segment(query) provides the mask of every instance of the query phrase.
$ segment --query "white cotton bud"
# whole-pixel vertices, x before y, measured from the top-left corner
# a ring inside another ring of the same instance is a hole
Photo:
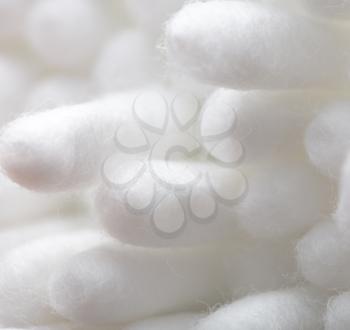
[[[12,180],[32,190],[51,191],[57,191],[81,186],[94,180],[100,171],[100,167],[104,159],[112,149],[114,145],[113,138],[116,129],[126,115],[129,108],[130,113],[135,95],[131,93],[84,104],[60,107],[52,110],[21,117],[4,128],[1,137],[0,155],[2,168]]]
[[[236,211],[239,224],[245,231],[255,238],[278,239],[297,235],[308,229],[314,224],[320,221],[324,215],[330,212],[331,208],[331,188],[327,180],[326,180],[306,164],[291,162],[287,163],[283,162],[276,162],[273,164],[261,164],[251,173],[246,175],[248,183],[248,189],[246,195],[238,205]]]
[[[102,91],[116,91],[121,88],[128,88],[141,85],[147,81],[151,76],[154,69],[152,43],[149,37],[141,31],[137,30],[127,30],[117,34],[111,39],[107,43],[102,49],[94,69],[94,75],[98,85]]]
[[[340,174],[341,168],[344,162],[350,147],[350,131],[349,127],[350,119],[350,102],[332,102],[320,113],[316,117],[311,123],[305,134],[305,147],[310,160],[323,174],[334,178],[338,178]]]
[[[330,299],[327,305],[327,312],[325,315],[325,330],[348,330],[350,326],[350,292],[346,292],[341,294]]]
[[[187,311],[201,308],[218,300],[222,289],[221,273],[216,253],[208,248],[202,249],[138,249],[133,247],[109,245],[96,248],[77,255],[52,275],[50,281],[50,301],[55,310],[66,318],[85,324],[112,324],[124,323],[165,313]]]
[[[247,1],[210,1],[205,3],[197,2],[189,4],[179,11],[172,20],[168,23],[166,31],[166,45],[170,58],[187,72],[200,79],[213,84],[238,89],[293,89],[343,86],[349,83],[349,57],[346,50],[348,40],[342,40],[339,32],[336,27],[292,12],[288,12],[276,6]]]
[[[342,290],[350,289],[350,249],[349,244],[345,236],[339,231],[334,223],[330,222],[324,222],[315,227],[300,240],[297,246],[297,259],[299,268],[304,278],[313,284],[327,289]]]
[[[350,0],[297,0],[302,4],[311,14],[318,15],[328,18],[343,19],[350,19]]]
[[[27,37],[31,46],[41,59],[51,66],[60,69],[78,69],[84,66],[92,60],[100,44],[104,37],[104,23],[97,3],[89,0],[53,0],[49,1],[41,0],[36,2],[32,8],[28,18],[27,27]]]
[[[103,241],[103,236],[99,233],[92,230],[80,230],[69,233],[64,233],[52,235],[21,245],[10,252],[1,260],[0,271],[0,319],[3,324],[14,325],[40,324],[54,320],[58,318],[50,308],[48,300],[48,283],[50,275],[57,269],[61,269],[63,262],[71,256],[79,252],[99,244]]]
[[[262,292],[281,289],[287,287],[295,282],[297,269],[294,257],[294,250],[290,244],[279,244],[255,242],[248,242],[242,246],[231,246],[224,251],[223,261],[225,269],[225,276],[232,297],[242,297],[248,294],[253,294],[257,292]]]
[[[32,79],[31,73],[25,65],[25,64],[13,58],[0,55],[0,127],[7,121],[14,118],[22,109],[24,99],[29,89],[30,83]]]
[[[150,31],[158,34],[164,22],[171,17],[171,15],[181,8],[185,1],[186,0],[166,0],[168,1],[160,0],[123,0],[124,5],[131,18],[142,27]]]
[[[41,110],[46,110],[57,107],[62,106],[84,102],[88,99],[92,91],[91,84],[87,81],[79,78],[67,76],[55,76],[39,81],[28,94],[25,106],[26,110],[31,112]]]
[[[277,291],[273,291],[245,297],[219,309],[205,318],[196,325],[192,330],[239,330],[262,329],[277,330],[281,329],[286,330],[306,329],[311,330],[317,330],[321,329],[323,325],[322,316],[325,303],[322,296],[313,291],[300,288]]]
[[[105,163],[104,172],[104,180],[97,193],[96,204],[99,217],[102,224],[111,235],[124,242],[141,246],[180,246],[203,245],[211,242],[232,241],[240,240],[244,236],[238,228],[235,213],[236,208],[247,191],[247,179],[241,171],[234,168],[227,168],[202,162],[152,159],[148,162],[128,161],[123,162],[119,156]]]
[[[192,313],[184,313],[180,314],[177,314],[159,317],[149,319],[131,324],[131,325],[122,328],[122,330],[190,330],[197,322],[200,318],[204,317],[204,314]]]
[[[226,89],[218,89],[212,93],[203,105],[200,123],[200,134],[202,142],[207,151],[220,161],[220,156],[226,157],[234,152],[233,141],[239,142],[243,148],[243,155],[242,160],[243,164],[255,163],[267,159],[281,159],[301,157],[304,152],[303,138],[305,129],[310,120],[311,113],[323,103],[327,97],[317,93],[289,92],[264,92],[255,91],[243,92]]]

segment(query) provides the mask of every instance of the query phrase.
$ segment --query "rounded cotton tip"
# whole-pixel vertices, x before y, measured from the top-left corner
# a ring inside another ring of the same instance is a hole
[[[50,301],[55,310],[65,318],[85,324],[121,324],[139,319],[172,312],[191,310],[201,308],[203,303],[210,304],[217,299],[222,283],[219,276],[220,272],[219,266],[215,260],[218,256],[208,249],[193,250],[147,249],[140,249],[124,246],[112,245],[96,248],[77,255],[53,274],[50,280]]]
[[[341,86],[348,83],[348,59],[343,51],[346,46],[347,42],[341,43],[334,27],[323,24],[298,14],[289,13],[276,6],[248,1],[211,1],[192,3],[181,9],[167,25],[166,36],[166,44],[170,58],[187,72],[198,78],[211,83],[236,89],[279,89]]]
[[[331,103],[320,113],[312,121],[305,134],[305,145],[308,156],[310,160],[323,174],[334,178],[338,178],[343,164],[350,146],[350,131],[348,125],[350,118],[350,103],[346,102]]]
[[[321,329],[323,325],[322,316],[325,303],[320,295],[310,290],[302,289],[291,289],[278,291],[274,291],[248,296],[231,304],[221,308],[199,322],[194,328],[194,330],[231,330],[254,329],[276,329],[291,330],[300,329],[317,330]]]
[[[309,228],[321,219],[323,215],[331,211],[331,191],[328,181],[313,171],[310,167],[305,164],[291,163],[286,164],[282,162],[264,166],[260,165],[254,172],[247,176],[249,187],[247,194],[237,206],[238,221],[240,226],[252,236],[256,238],[276,239],[294,236],[300,234]]]
[[[350,325],[350,292],[346,292],[341,294],[330,299],[328,303],[327,310],[325,317],[325,330],[345,330],[349,329]]]
[[[331,222],[324,222],[315,227],[300,240],[297,246],[297,259],[299,268],[304,278],[313,284],[323,288],[335,290],[342,290],[350,288],[350,251],[347,240],[338,230],[335,224]]]
[[[103,241],[103,236],[99,233],[92,230],[76,230],[71,232],[59,233],[54,233],[33,241],[30,241],[12,250],[1,259],[0,272],[0,320],[7,325],[13,325],[44,324],[58,319],[58,317],[52,310],[48,302],[48,281],[51,274],[55,269],[60,269],[64,261],[71,256],[79,252],[99,244]]]
[[[44,61],[49,65],[61,69],[75,69],[80,68],[92,60],[104,36],[103,31],[103,20],[99,13],[100,9],[96,2],[81,0],[72,1],[68,0],[58,0],[48,1],[42,0],[34,3],[28,18],[27,25],[27,36],[31,46],[41,58]]]

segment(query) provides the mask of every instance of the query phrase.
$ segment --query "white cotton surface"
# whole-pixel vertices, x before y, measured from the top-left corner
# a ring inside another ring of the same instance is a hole
[[[236,208],[238,222],[241,227],[254,238],[274,239],[284,239],[288,237],[299,235],[316,223],[322,220],[323,216],[329,213],[331,209],[331,189],[328,181],[318,174],[309,166],[300,162],[276,162],[269,164],[261,164],[246,174],[248,185],[248,189],[246,194]]]
[[[128,326],[122,328],[122,330],[188,330],[192,329],[195,324],[196,324],[198,320],[204,316],[204,314],[192,313],[184,313],[182,314],[178,314],[160,317],[149,319],[142,321],[134,323]]]
[[[342,19],[350,19],[350,0],[299,0],[296,2],[300,2],[311,14],[320,15],[327,18]]]
[[[344,50],[348,42],[341,39],[335,27],[322,23],[292,12],[287,12],[280,8],[256,2],[242,1],[210,1],[205,3],[199,2],[189,4],[179,11],[172,20],[168,23],[166,31],[166,45],[170,58],[187,72],[198,78],[211,83],[236,89],[272,89],[311,88],[341,86],[348,83],[348,73],[349,58]]]
[[[30,111],[46,110],[62,106],[84,102],[91,97],[93,90],[90,82],[85,79],[71,76],[60,75],[58,76],[52,76],[38,82],[30,91],[26,100],[25,110]]]
[[[124,323],[156,315],[173,312],[188,311],[194,308],[203,309],[219,299],[222,288],[221,274],[216,253],[210,249],[176,250],[161,249],[157,250],[149,249],[139,249],[132,247],[112,245],[93,249],[75,256],[53,274],[50,279],[50,298],[51,304],[55,310],[66,318],[87,324]]]
[[[182,246],[201,245],[215,242],[230,241],[238,241],[246,237],[237,226],[236,208],[244,197],[247,189],[247,179],[241,171],[202,162],[188,161],[175,161],[152,159],[149,163],[145,163],[146,169],[142,175],[133,177],[131,172],[136,163],[124,163],[116,164],[112,169],[109,180],[105,180],[98,189],[96,197],[96,206],[99,219],[108,232],[119,240],[133,245],[158,247],[171,246]],[[130,184],[123,185],[119,183],[127,179],[130,174]],[[120,168],[129,168],[130,173],[122,172]]]
[[[16,325],[41,324],[45,322],[49,322],[58,318],[52,311],[48,303],[48,281],[51,274],[57,269],[61,269],[63,262],[71,256],[90,247],[100,244],[103,240],[103,236],[99,233],[95,231],[86,229],[67,233],[55,234],[26,243],[13,250],[7,254],[1,259],[0,270],[0,319],[2,323],[11,326]]]
[[[348,156],[345,161],[342,168],[342,173],[340,179],[339,186],[339,190],[338,203],[336,211],[334,215],[338,228],[345,236],[350,236],[350,157]]]
[[[127,94],[88,103],[58,108],[36,114],[23,116],[5,127],[1,136],[1,165],[8,176],[14,181],[30,189],[44,191],[55,191],[78,187],[92,181],[98,175],[102,161],[113,149],[113,137],[118,124],[122,122],[126,115],[126,107],[131,107],[134,98]]]
[[[33,79],[31,70],[21,61],[11,57],[0,54],[0,126],[11,119],[13,119],[22,109],[23,105],[23,101],[29,89],[31,81]]]
[[[313,284],[326,289],[337,290],[343,290],[350,289],[350,245],[346,237],[339,232],[336,226],[333,222],[324,222],[315,227],[300,240],[297,246],[297,256],[298,266],[304,278]]]
[[[244,296],[248,294],[254,294],[258,292],[262,292],[281,289],[289,286],[295,282],[297,278],[296,274],[297,270],[294,255],[294,247],[290,244],[254,242],[249,241],[241,246],[231,246],[226,249],[223,256],[223,263],[225,270],[225,277],[228,284],[231,295],[235,298]]]
[[[265,92],[255,91],[243,92],[226,89],[218,89],[212,93],[203,106],[200,122],[200,133],[203,144],[207,151],[220,161],[220,156],[224,157],[235,152],[231,142],[238,141],[242,145],[244,152],[242,161],[244,164],[257,162],[266,159],[291,158],[302,157],[304,148],[303,141],[304,131],[311,119],[311,114],[330,97],[319,93],[289,92]],[[221,149],[221,153],[214,152]]]
[[[94,76],[101,91],[115,91],[121,88],[128,88],[138,86],[147,81],[152,77],[152,71],[154,71],[154,52],[152,42],[147,34],[140,30],[127,30],[119,32],[106,43],[98,57],[94,70]]]
[[[34,4],[28,16],[26,31],[28,41],[35,52],[48,66],[59,69],[78,70],[93,60],[97,50],[104,37],[104,21],[101,15],[98,2],[87,0],[54,0],[50,1],[40,0]]]
[[[160,30],[161,32],[162,25],[166,20],[170,18],[172,14],[179,10],[182,6],[186,0],[166,0],[168,1],[160,0],[123,0],[123,3],[127,11],[136,24],[140,25],[143,29],[147,29],[149,32],[159,34]]]
[[[273,291],[245,297],[228,305],[221,308],[201,321],[192,329],[197,330],[244,330],[262,329],[277,330],[295,330],[297,329],[318,330],[322,328],[322,316],[325,303],[323,297],[317,293],[303,288],[297,288],[278,291]]]
[[[305,134],[305,147],[310,161],[324,174],[334,178],[338,178],[340,174],[341,168],[344,162],[350,147],[350,131],[348,127],[348,124],[350,120],[350,102],[338,102],[333,102],[322,109],[324,110],[313,119]]]
[[[327,307],[327,312],[325,315],[325,330],[348,330],[350,326],[350,292],[346,292],[333,297],[329,301]]]

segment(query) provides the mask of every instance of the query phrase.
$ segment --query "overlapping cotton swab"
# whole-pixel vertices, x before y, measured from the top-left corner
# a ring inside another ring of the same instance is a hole
[[[67,233],[48,235],[48,236],[20,246],[9,253],[1,260],[0,273],[0,319],[2,323],[11,326],[15,325],[44,324],[58,319],[57,315],[53,313],[49,305],[48,298],[48,281],[50,276],[56,269],[60,269],[64,261],[71,256],[79,252],[99,244],[103,241],[103,236],[99,233],[93,230],[86,229]]]
[[[73,257],[66,265],[55,271],[50,280],[50,301],[55,310],[66,318],[88,324],[116,324],[170,312],[183,311],[189,311],[194,308],[200,309],[218,299],[224,289],[221,277],[221,272],[215,252],[209,249],[177,250],[163,249],[159,250],[147,249],[139,249],[125,246],[117,248],[112,245],[93,249]]]
[[[336,26],[328,25],[292,12],[288,12],[278,7],[251,1],[210,1],[205,3],[197,2],[188,5],[178,12],[172,20],[168,23],[166,33],[166,45],[170,56],[182,69],[200,79],[217,85],[240,89],[279,89],[332,87],[341,87],[348,84],[349,58],[346,54],[348,41],[343,39]]]
[[[307,289],[300,288],[274,291],[248,296],[229,305],[223,307],[198,323],[193,330],[220,330],[265,329],[276,330],[280,329],[287,330],[303,329],[314,330],[318,330],[322,328],[322,316],[325,305],[325,301],[322,295]]]

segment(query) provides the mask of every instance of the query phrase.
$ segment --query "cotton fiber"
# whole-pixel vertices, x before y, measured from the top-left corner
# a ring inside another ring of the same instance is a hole
[[[34,4],[28,17],[27,26],[27,37],[33,49],[40,57],[45,62],[52,67],[60,69],[78,70],[91,61],[95,53],[104,37],[104,22],[100,14],[100,9],[97,2],[88,0],[55,0],[51,1],[39,0]]]
[[[184,313],[182,314],[178,314],[160,317],[155,318],[142,321],[133,324],[121,329],[124,330],[191,330],[200,318],[204,317],[204,314],[192,313]]]
[[[335,290],[345,290],[350,288],[350,246],[345,236],[339,231],[334,223],[330,222],[324,222],[314,228],[301,239],[297,246],[297,259],[299,268],[304,278],[313,284],[326,289]]]
[[[254,294],[258,292],[281,289],[293,284],[297,278],[297,274],[296,263],[294,259],[294,249],[291,244],[286,244],[276,243],[278,244],[247,241],[245,244],[229,246],[224,253],[223,259],[223,263],[225,270],[225,277],[230,289],[231,294],[233,298],[242,297],[249,294]]]
[[[258,238],[272,239],[272,240],[294,236],[299,234],[306,230],[319,221],[326,214],[331,211],[331,190],[327,181],[312,170],[310,166],[295,162],[293,163],[277,162],[275,163],[261,165],[250,173],[246,175],[249,186],[247,194],[237,206],[237,218],[240,226],[253,237]]]
[[[327,312],[325,316],[325,330],[345,330],[349,329],[350,325],[350,292],[346,292],[331,298],[328,304],[327,308]]]
[[[7,175],[14,181],[30,189],[44,191],[56,191],[78,186],[91,181],[98,173],[103,160],[113,148],[113,138],[117,125],[122,122],[125,115],[126,97],[130,102],[129,108],[134,100],[127,95],[116,99],[110,98],[85,104],[69,106],[22,117],[5,127],[1,136],[1,164]]]
[[[308,128],[305,134],[305,147],[310,160],[323,174],[335,178],[339,177],[341,168],[345,160],[350,144],[350,131],[347,124],[350,122],[350,102],[333,102],[326,106],[321,113],[317,115]]]
[[[245,329],[294,330],[299,329],[318,330],[322,328],[322,317],[325,303],[322,296],[310,290],[300,288],[277,291],[273,291],[250,296],[237,301],[221,308],[201,321],[193,328],[196,330],[240,330]]]
[[[123,323],[159,314],[180,311],[188,311],[192,308],[200,309],[218,299],[222,285],[220,271],[216,260],[217,256],[209,249],[185,250],[165,250],[140,249],[129,247],[116,247],[111,245],[93,249],[77,255],[51,276],[50,283],[50,301],[55,310],[66,318],[87,324],[118,323]]]
[[[341,86],[348,83],[348,66],[349,60],[344,51],[348,42],[340,40],[340,36],[335,27],[292,12],[287,12],[275,6],[247,1],[210,1],[205,3],[197,2],[188,5],[178,12],[172,20],[168,23],[166,33],[166,44],[170,58],[185,70],[197,78],[214,84],[237,89],[273,89],[312,88]]]
[[[80,251],[87,249],[102,242],[103,238],[100,233],[90,230],[80,230],[75,232],[50,235],[22,245],[10,252],[1,260],[0,271],[0,319],[2,323],[9,325],[41,324],[55,320],[58,317],[52,311],[48,303],[48,280],[51,274],[56,269],[60,269],[63,262],[69,257]]]

